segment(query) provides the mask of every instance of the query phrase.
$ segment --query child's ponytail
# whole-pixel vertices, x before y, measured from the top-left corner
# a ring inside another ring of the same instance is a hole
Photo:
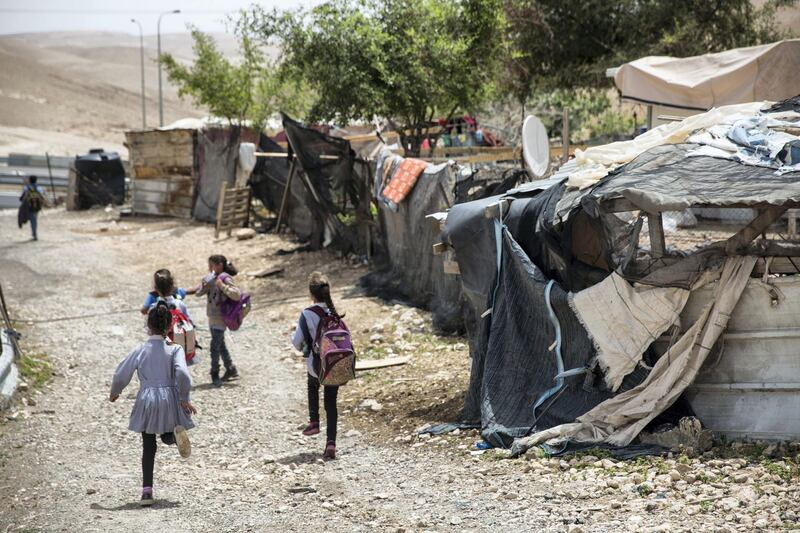
[[[315,271],[309,276],[309,290],[313,298],[317,301],[324,302],[332,315],[341,318],[345,314],[339,315],[333,302],[330,292],[330,286],[326,277],[319,272]]]
[[[238,269],[223,255],[213,255],[208,258],[210,263],[217,265],[222,265],[223,269],[223,272],[231,276],[236,276],[238,273]]]
[[[172,322],[172,316],[168,306],[165,301],[160,301],[149,311],[147,323],[150,330],[151,334],[166,337]]]

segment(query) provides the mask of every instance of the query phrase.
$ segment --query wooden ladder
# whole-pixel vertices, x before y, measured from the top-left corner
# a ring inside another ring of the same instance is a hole
[[[226,183],[221,186],[217,210],[215,233],[215,239],[219,237],[220,232],[225,231],[227,236],[231,236],[232,230],[237,227],[246,227],[249,223],[251,191],[250,187],[236,188],[229,188]]]

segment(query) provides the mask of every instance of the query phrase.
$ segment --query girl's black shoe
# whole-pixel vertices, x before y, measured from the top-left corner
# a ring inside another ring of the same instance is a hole
[[[237,369],[234,365],[227,369],[222,376],[222,381],[230,381],[234,379],[239,379],[239,374]]]

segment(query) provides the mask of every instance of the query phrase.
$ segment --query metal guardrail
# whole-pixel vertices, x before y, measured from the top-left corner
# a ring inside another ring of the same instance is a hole
[[[13,328],[1,287],[0,285],[0,409],[5,409],[9,404],[17,386],[18,376],[18,371],[15,363],[21,355],[18,344],[18,334]]]

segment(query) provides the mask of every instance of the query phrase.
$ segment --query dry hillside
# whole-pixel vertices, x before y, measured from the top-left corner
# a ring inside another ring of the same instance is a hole
[[[125,129],[141,127],[139,37],[121,33],[99,32],[61,32],[0,36],[0,154],[14,151],[71,155],[97,146],[125,151],[122,145]],[[145,43],[146,50],[145,65],[148,127],[158,125],[158,91],[155,36],[147,36]],[[194,108],[190,101],[180,101],[174,88],[164,78],[165,123],[189,116],[202,116],[203,112]],[[191,37],[187,34],[162,35],[162,49],[184,60],[191,57]],[[235,53],[235,44],[231,35],[215,35],[226,55]]]

